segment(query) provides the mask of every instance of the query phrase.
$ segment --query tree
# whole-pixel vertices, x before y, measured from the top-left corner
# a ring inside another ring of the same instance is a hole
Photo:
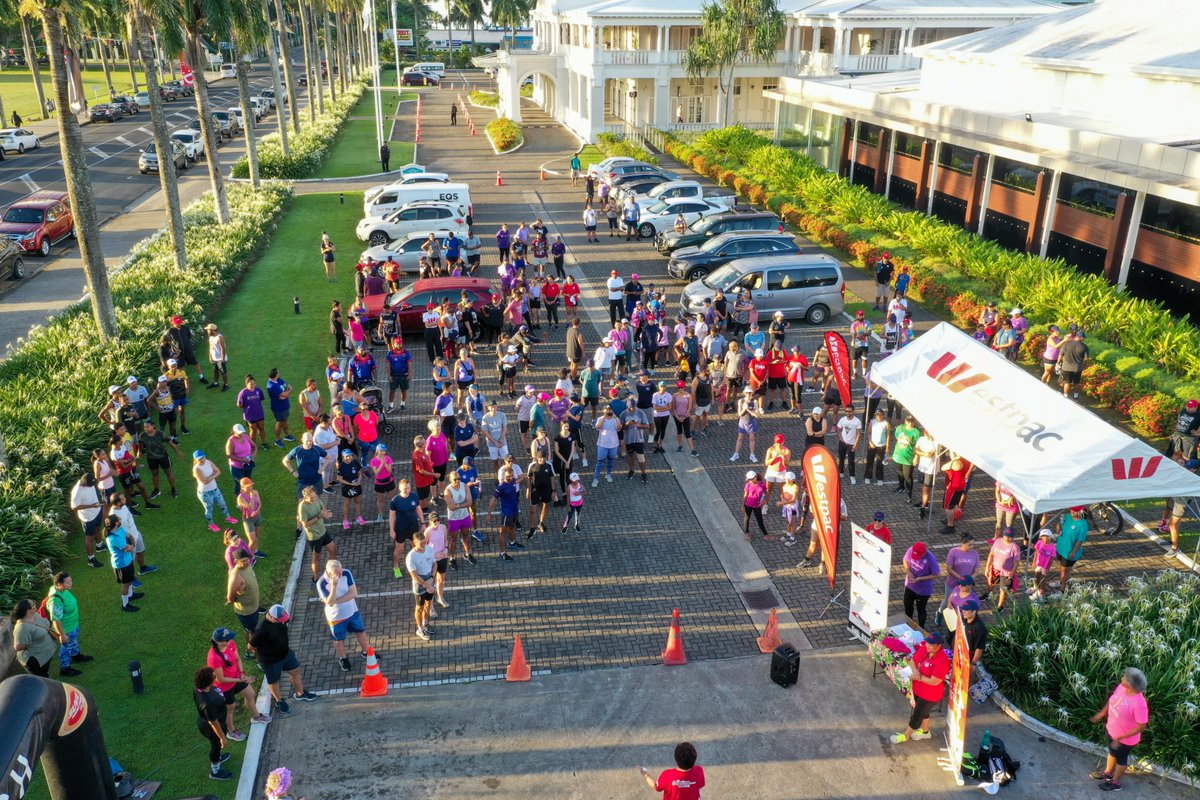
[[[183,45],[179,21],[180,5],[170,0],[133,0],[128,4],[129,28],[136,37],[130,45],[135,46],[145,74],[150,106],[151,129],[159,164],[159,180],[167,212],[167,229],[171,241],[176,268],[183,270],[187,265],[182,208],[174,159],[170,157],[171,141],[168,132],[165,110],[159,92],[158,72],[155,68],[156,54],[152,32],[158,29],[166,47],[176,51]],[[206,149],[206,160],[213,161],[215,154]]]
[[[297,134],[300,130],[300,119],[295,86],[297,86],[293,77],[292,48],[291,41],[286,32],[286,20],[281,0],[272,0],[276,19],[276,34],[278,39],[283,65],[289,111],[291,116],[293,129]],[[283,111],[278,112],[282,118]]]
[[[531,7],[530,0],[492,0],[490,13],[492,20],[511,30],[511,47],[515,47],[515,29],[528,18]]]
[[[193,71],[195,97],[206,153],[211,154],[206,163],[214,196],[214,208],[217,219],[222,224],[228,224],[232,218],[224,177],[221,173],[218,160],[215,156],[219,132],[215,132],[205,69],[207,62],[206,37],[219,41],[218,36],[232,29],[234,13],[233,4],[228,0],[183,0],[181,23],[186,36],[186,54]]]
[[[46,109],[46,99],[40,73],[41,69],[37,59],[37,53],[28,19],[23,15],[19,17],[26,61],[30,68],[39,104],[39,111],[44,116],[48,116]]]
[[[306,82],[307,106],[310,123],[315,122],[318,102],[318,93],[316,89],[315,77],[313,71],[313,55],[314,49],[311,42],[312,33],[306,0],[298,0],[297,12],[300,20]]]
[[[68,195],[75,224],[93,314],[101,341],[108,342],[115,340],[119,333],[107,270],[101,246],[95,200],[85,156],[86,150],[77,116],[70,109],[66,60],[76,58],[76,53],[65,46],[65,18],[70,11],[66,0],[22,0],[20,14],[41,18],[50,64],[56,104],[59,110],[57,118],[60,150],[63,162]]]
[[[259,0],[264,27],[264,35],[267,53],[271,69],[276,105],[276,123],[283,154],[287,155],[290,151],[288,136],[286,116],[287,96],[284,92],[280,74],[281,49],[277,46],[275,30],[270,27],[269,22],[270,15],[267,0]],[[281,37],[278,44],[286,45],[286,40]]]
[[[244,136],[250,177],[252,187],[257,189],[261,186],[259,174],[257,151],[257,141],[254,120],[255,108],[251,105],[248,75],[250,63],[249,53],[253,46],[262,42],[269,33],[267,17],[259,14],[259,0],[238,0],[234,12],[233,39],[235,46],[234,56],[239,97],[243,117],[246,121]],[[282,109],[277,114],[282,116]]]
[[[721,121],[728,123],[736,65],[743,60],[765,61],[774,59],[785,29],[785,18],[777,7],[775,0],[719,0],[713,3],[704,3],[702,10],[702,30],[685,51],[684,64],[687,75],[694,78],[716,75],[721,96],[722,108]]]
[[[476,52],[476,26],[484,21],[485,15],[483,0],[452,0],[455,18],[464,22],[468,28],[470,35],[472,53]]]

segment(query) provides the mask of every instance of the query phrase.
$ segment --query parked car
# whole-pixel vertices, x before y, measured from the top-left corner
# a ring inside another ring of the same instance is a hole
[[[702,217],[711,214],[722,213],[728,209],[724,206],[710,201],[682,199],[684,200],[663,200],[653,201],[640,208],[640,217],[636,233],[639,238],[653,238],[659,233],[672,230],[678,216],[682,215],[685,223],[690,225]]]
[[[635,175],[634,179],[623,185],[620,191],[616,193],[614,198],[618,203],[623,205],[626,198],[630,196],[643,196],[658,186],[668,181],[666,177],[658,175]]]
[[[228,112],[236,117],[240,127],[244,129],[246,126],[246,122],[240,106],[229,107]],[[255,108],[254,115],[254,122],[256,123],[260,121],[261,116]]]
[[[25,197],[9,206],[0,220],[0,235],[13,241],[25,252],[48,256],[51,251],[51,245],[75,236],[75,226],[66,192],[40,190]]]
[[[236,78],[237,74],[235,64],[221,64],[219,71],[220,78]]]
[[[382,185],[369,188],[364,194],[363,217],[382,217],[404,206],[420,201],[431,201],[450,204],[456,206],[460,214],[469,218],[472,214],[472,202],[469,184],[463,183],[419,182],[415,183]]]
[[[227,132],[218,118],[216,111],[212,115],[212,127],[216,135],[216,143],[219,147],[223,142],[225,138],[232,138],[232,135]],[[202,133],[200,122],[199,118],[192,118],[185,124],[184,128],[198,133]]]
[[[26,59],[23,53],[11,48],[4,53],[3,62],[5,66],[26,66]]]
[[[19,280],[25,278],[25,270],[23,257],[24,251],[18,243],[10,239],[0,238],[0,275],[7,276],[13,280]]]
[[[95,122],[100,121],[115,122],[123,119],[125,115],[123,110],[115,104],[100,103],[91,106],[89,112],[89,117],[90,121]]]
[[[241,132],[242,128],[240,117],[225,111],[215,111],[213,114],[214,119],[220,126],[222,135],[231,139],[236,135]]]
[[[166,82],[164,85],[172,88],[179,97],[194,96],[194,87],[187,84],[180,80],[172,80]]]
[[[435,172],[420,172],[402,176],[391,184],[393,186],[407,186],[424,183],[446,183],[450,182],[450,178],[447,173]]]
[[[456,302],[463,292],[467,293],[473,307],[478,311],[484,307],[493,291],[490,282],[485,278],[449,277],[421,279],[402,287],[397,292],[368,295],[364,297],[370,319],[378,318],[385,305],[396,311],[398,326],[403,334],[419,334],[423,329],[422,315],[429,303],[440,303],[444,297]]]
[[[286,92],[280,97],[277,97],[274,88],[265,88],[260,92],[260,96],[268,99],[273,107],[281,104],[285,106],[288,105],[288,98]]]
[[[427,240],[430,232],[438,233],[434,231],[428,230],[409,233],[404,237],[388,244],[373,246],[363,251],[360,257],[360,261],[365,261],[368,257],[377,262],[384,262],[391,256],[400,266],[402,271],[412,273],[419,273],[419,259],[423,254],[422,247]]]
[[[260,119],[268,114],[272,107],[271,103],[265,98],[257,96],[253,96],[247,99],[250,104],[255,110],[257,118]]]
[[[359,222],[355,233],[361,241],[365,241],[374,246],[386,244],[418,231],[446,233],[452,230],[464,237],[468,227],[462,208],[451,204],[428,201],[419,201],[406,205],[383,217],[367,217]]]
[[[731,231],[774,231],[783,232],[782,222],[772,212],[738,212],[732,211],[724,214],[712,215],[702,218],[690,226],[687,232],[680,234],[672,230],[656,236],[656,245],[660,253],[667,255],[680,248],[699,245],[706,239]]]
[[[165,102],[169,102],[178,99],[180,96],[176,89],[166,84],[164,84],[159,86],[159,94],[161,99]]]
[[[727,210],[736,206],[737,196],[735,190],[718,187],[705,188],[696,180],[676,180],[659,184],[644,195],[635,195],[635,199],[639,204],[650,203],[661,200],[702,200],[713,204],[722,206]]]
[[[617,164],[610,167],[606,171],[601,173],[601,180],[610,183],[617,178],[629,175],[654,175],[661,176],[670,181],[678,180],[679,176],[674,173],[657,166],[641,162],[633,162]]]
[[[139,158],[138,166],[140,174],[146,174],[152,171],[156,173],[159,169],[159,156],[155,149],[155,145],[152,141],[147,143]],[[183,144],[176,140],[171,139],[172,155],[177,173],[185,170],[188,165],[188,156]]]
[[[133,97],[126,95],[114,95],[109,103],[119,108],[125,116],[130,116],[140,112],[140,108]]]
[[[667,270],[670,275],[690,282],[701,279],[732,260],[753,256],[791,255],[801,252],[801,248],[791,234],[774,232],[750,232],[734,231],[709,238],[700,245],[680,248],[674,252],[667,266]]]
[[[40,139],[31,131],[23,128],[0,129],[0,146],[7,152],[15,151],[22,154],[28,149],[37,149],[41,147]]]
[[[711,299],[718,288],[727,295],[745,288],[761,317],[767,319],[780,311],[786,319],[802,319],[813,325],[823,324],[833,315],[840,315],[844,308],[844,281],[838,261],[826,253],[813,254],[799,254],[786,257],[752,257],[733,260],[706,277],[686,285],[681,296],[681,311],[686,314],[702,313],[705,299]]]
[[[439,84],[440,80],[438,76],[428,73],[414,71],[412,72],[406,72],[402,75],[401,84],[405,86],[434,86]]]
[[[205,155],[204,139],[200,131],[187,128],[183,128],[172,132],[170,138],[175,141],[177,141],[183,145],[189,161],[194,163],[201,157]]]

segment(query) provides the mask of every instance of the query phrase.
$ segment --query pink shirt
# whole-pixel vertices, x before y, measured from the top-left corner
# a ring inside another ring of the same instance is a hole
[[[1148,720],[1148,706],[1143,693],[1131,694],[1123,684],[1118,684],[1108,701],[1108,714],[1106,724],[1106,730],[1110,737],[1117,738],[1118,734],[1126,733],[1138,724],[1146,724]],[[1134,746],[1140,741],[1141,732],[1118,740],[1122,744]]]
[[[745,485],[744,494],[744,503],[747,507],[754,508],[761,507],[764,501],[767,488],[766,482],[748,481]]]
[[[222,653],[230,663],[227,667],[223,662],[220,655],[209,648],[207,655],[207,666],[222,670],[226,678],[240,679],[241,675],[236,664],[237,656],[237,645],[235,640],[225,643]],[[214,681],[215,687],[223,692],[233,688],[236,684],[237,680],[226,682]]]
[[[1035,556],[1035,567],[1044,570],[1049,568],[1056,554],[1056,547],[1054,543],[1044,540],[1040,539],[1034,544]]]
[[[1015,568],[1020,563],[1021,546],[1014,541],[1007,541],[1003,538],[995,540],[991,548],[991,568],[1001,575],[1007,576],[1012,574]]]
[[[394,460],[389,456],[375,457],[370,460],[370,465],[375,474],[375,483],[378,485],[384,485],[393,479],[393,468]]]
[[[369,410],[358,414],[353,418],[353,422],[357,431],[358,440],[367,443],[375,442],[378,438],[377,428],[379,419],[377,414],[373,411]]]
[[[232,457],[228,461],[230,468],[240,467],[248,460],[253,449],[253,443],[249,436],[230,437],[230,449],[232,452]]]
[[[349,325],[351,334],[351,341],[360,342],[365,340],[365,332],[361,323],[355,318],[351,318]]]
[[[446,437],[441,433],[427,437],[425,449],[433,466],[437,466],[448,463],[448,447]]]
[[[433,551],[436,559],[444,558],[448,556],[447,542],[447,529],[445,525],[439,524],[439,525],[425,528],[428,545]]]

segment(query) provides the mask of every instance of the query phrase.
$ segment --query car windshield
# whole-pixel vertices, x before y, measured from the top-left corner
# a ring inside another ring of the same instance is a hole
[[[137,93],[136,97],[140,98],[144,98],[148,99],[149,96],[147,92],[141,92]]]
[[[188,133],[184,132],[179,132],[172,134],[171,138],[178,141],[187,143],[192,141],[193,139],[192,135]]]
[[[698,219],[689,226],[689,231],[696,233],[702,233],[707,231],[716,221],[716,217],[709,216]]]
[[[228,121],[228,112],[214,112],[213,116],[219,121]]]
[[[402,287],[398,290],[388,296],[386,302],[388,307],[395,307],[400,306],[405,299],[412,296],[415,285],[415,281]]]
[[[155,150],[155,144],[152,142],[147,142],[143,150],[144,153],[148,155],[154,155],[156,151]]]
[[[731,263],[721,267],[706,277],[702,279],[703,284],[711,289],[727,290],[741,275],[738,271]]]
[[[44,215],[44,209],[24,207],[13,207],[8,209],[3,218],[4,222],[28,224],[39,224],[43,221]]]
[[[666,201],[660,200],[647,208],[646,213],[650,214],[659,215],[663,214],[665,212],[669,205]]]

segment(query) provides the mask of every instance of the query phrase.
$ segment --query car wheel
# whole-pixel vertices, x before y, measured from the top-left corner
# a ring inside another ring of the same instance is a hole
[[[369,236],[368,243],[372,246],[376,246],[388,244],[390,240],[384,232],[380,231],[374,231]]]
[[[15,280],[22,280],[25,276],[25,271],[23,259],[21,257],[17,257],[14,261],[11,276]]]
[[[820,325],[827,321],[829,317],[829,310],[826,306],[818,304],[810,308],[805,317],[807,323],[813,325]]]
[[[48,237],[43,238],[38,249],[39,254],[43,257],[48,257],[51,251],[51,245]]]
[[[23,143],[19,143],[17,148],[18,152],[18,153],[23,154],[25,151],[25,147]]]
[[[685,279],[690,282],[702,279],[708,275],[709,271],[707,267],[701,267],[691,271],[686,274]]]
[[[639,226],[638,231],[639,238],[653,238],[655,231],[654,227],[649,222],[643,223]]]

